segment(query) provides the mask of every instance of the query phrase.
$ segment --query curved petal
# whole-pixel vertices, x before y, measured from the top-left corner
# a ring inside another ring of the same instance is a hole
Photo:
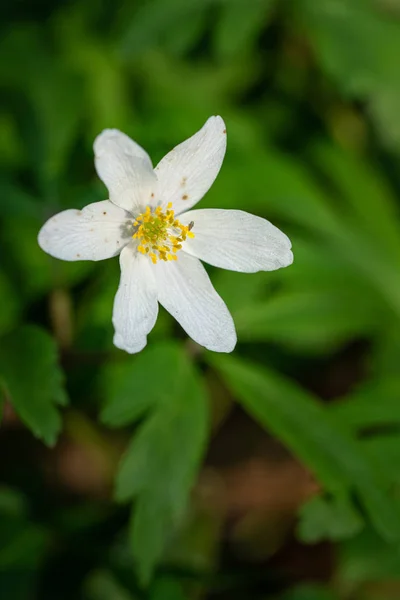
[[[219,352],[231,352],[234,348],[237,340],[234,324],[228,309],[213,287],[208,275],[200,261],[180,251],[177,262],[165,262],[161,261],[153,265],[158,292],[158,300],[165,308],[180,324],[189,336],[207,349]]]
[[[159,184],[159,188],[163,206],[171,202],[177,214],[192,207],[201,199],[211,186],[218,174],[224,158],[226,147],[226,131],[224,122],[221,117],[215,116],[209,118],[203,127],[193,136],[177,146],[162,159],[155,169]]]
[[[194,223],[192,230],[195,238],[185,240],[184,251],[212,265],[226,269],[243,272],[256,272],[262,270],[269,271],[290,265],[293,261],[293,255],[290,249],[291,243],[288,237],[267,220],[239,210],[200,209],[188,212],[180,216],[180,221],[184,224]]]
[[[38,235],[38,243],[43,250],[54,257],[68,261],[87,260],[98,261],[117,255],[126,244],[131,240],[132,234],[128,213],[106,200],[88,205],[82,210],[69,209],[59,213],[50,218],[43,226]]]
[[[98,175],[108,189],[110,200],[118,206],[135,214],[144,210],[147,204],[154,202],[154,198],[157,193],[157,179],[153,170],[151,160],[144,150],[126,135],[115,129],[106,129],[96,138],[94,144],[95,164]]]
[[[158,311],[157,290],[149,259],[136,251],[135,245],[131,244],[123,249],[120,256],[121,276],[119,287],[114,302],[112,321],[115,329],[114,342],[115,346],[129,353],[135,353],[141,351],[147,344],[147,335],[151,330],[156,322]]]

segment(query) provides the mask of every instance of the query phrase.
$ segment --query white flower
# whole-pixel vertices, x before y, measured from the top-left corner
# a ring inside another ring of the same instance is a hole
[[[226,150],[226,129],[221,116],[210,117],[200,131],[168,153],[154,169],[147,153],[129,137],[115,129],[104,130],[94,141],[95,163],[97,173],[108,189],[110,199],[88,205],[82,210],[66,210],[50,218],[41,229],[37,240],[42,249],[53,256],[67,261],[84,260],[96,261],[120,255],[121,278],[113,309],[114,345],[130,353],[140,352],[147,344],[147,336],[156,322],[159,302],[197,343],[217,352],[231,352],[236,345],[236,333],[232,318],[225,304],[213,287],[200,259],[212,265],[241,272],[269,271],[292,264],[291,244],[287,236],[266,220],[239,210],[189,210],[204,196],[218,175]]]

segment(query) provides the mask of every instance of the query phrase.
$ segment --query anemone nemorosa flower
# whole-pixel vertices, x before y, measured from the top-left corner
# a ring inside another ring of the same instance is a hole
[[[143,148],[119,130],[105,129],[94,141],[95,164],[98,175],[108,189],[110,199],[91,204],[80,210],[66,210],[50,218],[41,229],[38,238],[40,247],[52,256],[66,261],[87,260],[96,261],[120,255],[121,278],[113,307],[114,345],[130,353],[139,352],[146,346],[148,334],[156,322],[159,303],[176,319],[191,338],[212,351],[231,352],[236,345],[236,333],[232,318],[225,304],[214,288],[200,260],[221,268],[244,272],[269,271],[290,265],[293,260],[289,238],[267,220],[239,210],[204,209],[190,210],[204,195],[213,183],[220,169],[226,149],[226,130],[222,117],[214,116],[194,135],[167,154],[154,169],[150,158]]]

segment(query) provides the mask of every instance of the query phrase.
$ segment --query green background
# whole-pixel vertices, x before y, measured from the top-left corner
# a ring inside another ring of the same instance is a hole
[[[94,0],[19,1],[2,4],[0,47],[0,254],[0,382],[2,413],[0,441],[0,596],[12,600],[392,600],[400,598],[400,204],[400,2],[396,0],[146,0],[118,2]],[[196,346],[163,310],[142,354],[130,356],[112,347],[111,311],[119,276],[118,261],[67,263],[50,258],[37,245],[37,231],[53,213],[104,199],[106,191],[94,171],[92,139],[105,127],[119,127],[147,149],[155,163],[176,144],[193,134],[213,114],[221,114],[228,128],[228,151],[219,177],[199,207],[239,208],[269,219],[292,238],[295,261],[291,267],[271,273],[243,274],[209,268],[212,281],[232,312],[240,341],[233,355],[212,354]]]

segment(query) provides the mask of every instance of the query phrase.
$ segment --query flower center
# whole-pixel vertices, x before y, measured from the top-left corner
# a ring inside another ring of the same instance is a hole
[[[154,264],[159,260],[169,261],[177,259],[176,253],[182,248],[182,244],[188,236],[193,239],[194,235],[191,231],[193,223],[186,226],[182,224],[175,217],[171,202],[164,212],[160,206],[152,211],[148,205],[145,211],[135,218],[133,224],[137,229],[132,238],[139,240],[138,251],[149,256]]]

